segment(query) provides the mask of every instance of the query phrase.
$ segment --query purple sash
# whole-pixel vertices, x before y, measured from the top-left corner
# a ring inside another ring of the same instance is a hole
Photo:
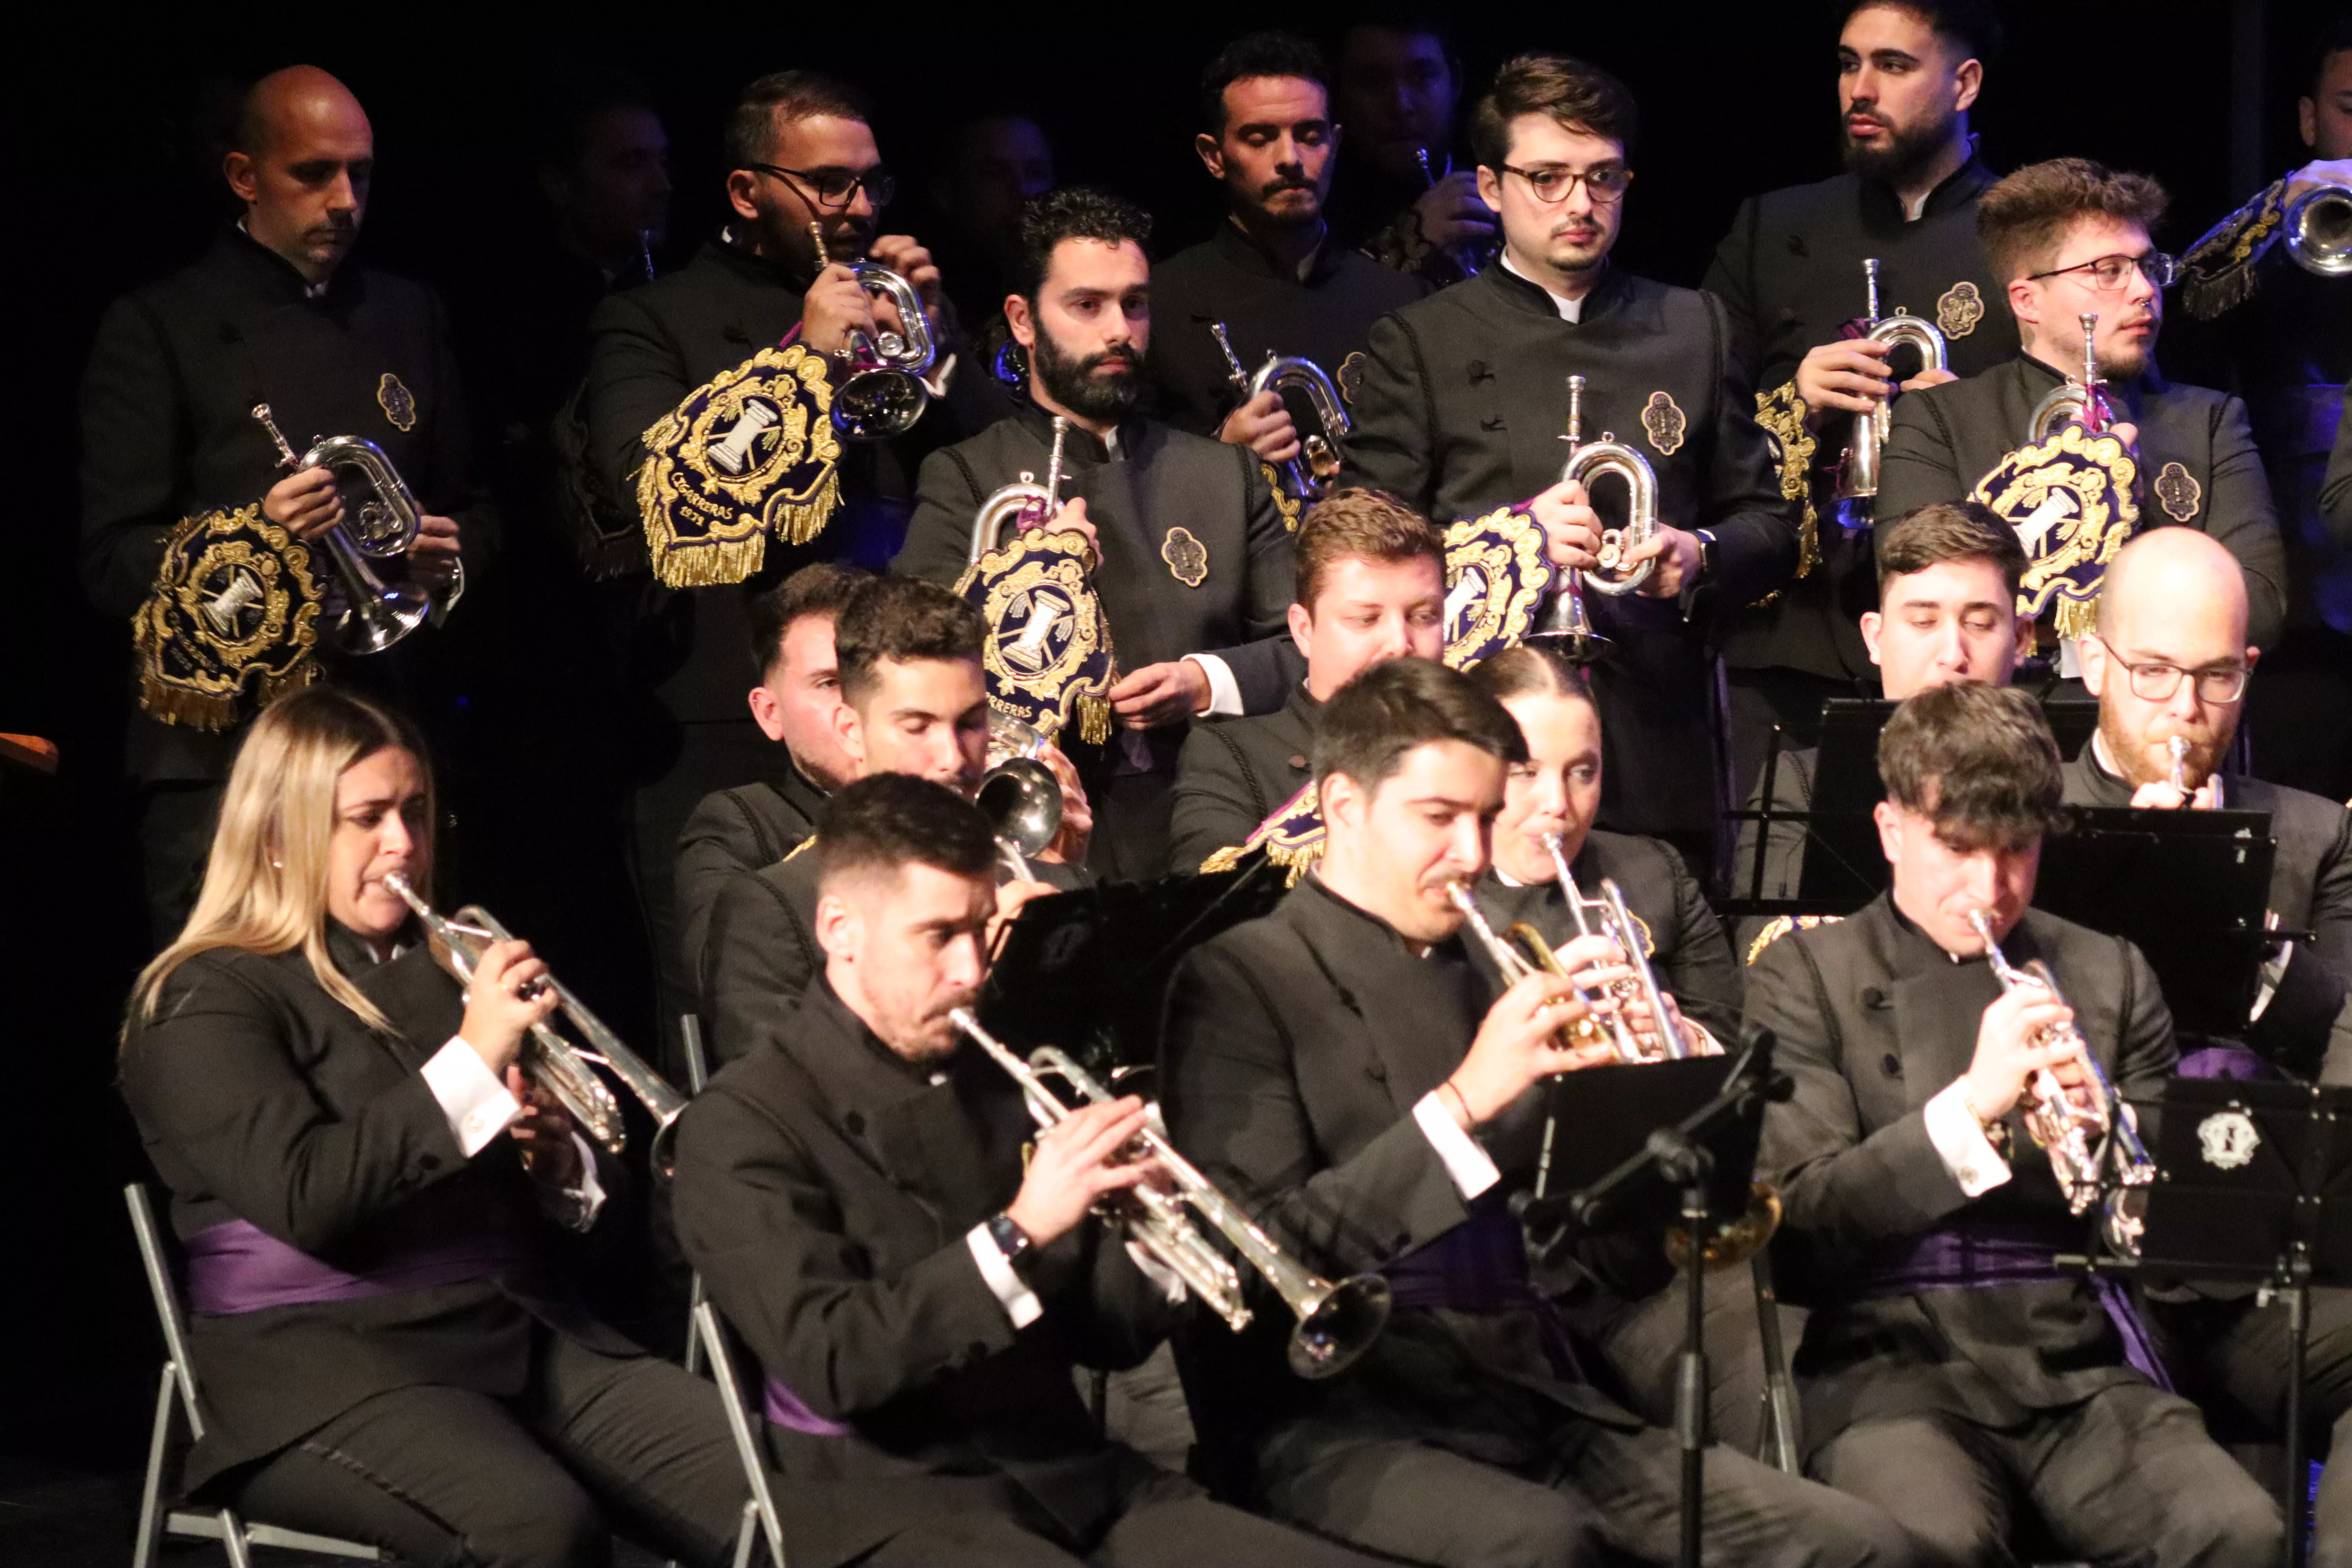
[[[349,1274],[316,1258],[239,1219],[209,1227],[185,1239],[187,1296],[194,1311],[208,1315],[231,1315],[289,1305],[345,1301],[467,1281],[506,1272],[526,1262],[526,1251],[514,1238],[499,1236],[464,1236],[396,1250],[377,1260],[365,1274]]]
[[[764,1415],[769,1422],[812,1436],[836,1437],[853,1435],[853,1427],[827,1420],[815,1415],[783,1382],[770,1374],[764,1380]]]
[[[2279,1079],[2277,1071],[2253,1051],[2241,1045],[2214,1045],[2193,1050],[2181,1058],[2176,1068],[2176,1076],[2186,1079],[2226,1079],[2242,1081],[2268,1081]]]
[[[2064,1280],[2081,1282],[2083,1277],[2060,1271],[2046,1226],[1980,1223],[1938,1228],[1880,1250],[1880,1261],[1861,1277],[1855,1295],[1858,1300],[1874,1300],[1945,1289],[1976,1289]],[[2128,1295],[2113,1277],[2094,1273],[2087,1280],[2121,1339],[2127,1363],[2165,1392],[2176,1391]]]
[[[1381,1271],[1390,1285],[1394,1308],[1433,1308],[1472,1312],[1531,1310],[1535,1314],[1547,1355],[1558,1375],[1570,1382],[1589,1383],[1560,1312],[1529,1278],[1524,1233],[1517,1219],[1503,1210],[1479,1212],[1428,1245],[1391,1261]]]

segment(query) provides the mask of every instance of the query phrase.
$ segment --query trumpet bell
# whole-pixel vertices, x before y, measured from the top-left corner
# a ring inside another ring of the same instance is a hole
[[[887,366],[861,371],[848,377],[835,393],[832,416],[837,429],[847,440],[872,442],[888,439],[910,430],[926,410],[930,397],[928,390],[917,377]]]
[[[2284,223],[2289,257],[2305,270],[2322,277],[2341,277],[2352,272],[2352,189],[2328,184],[2301,196],[2288,208]]]
[[[1717,1230],[1715,1236],[1701,1245],[1702,1266],[1711,1270],[1744,1265],[1768,1246],[1781,1222],[1783,1207],[1780,1195],[1770,1184],[1759,1180],[1752,1183],[1749,1202],[1741,1215]],[[1677,1269],[1686,1268],[1689,1261],[1689,1232],[1678,1225],[1666,1233],[1665,1254]]]
[[[1319,1301],[1302,1313],[1288,1343],[1287,1360],[1292,1371],[1304,1379],[1318,1380],[1334,1376],[1354,1363],[1381,1335],[1391,1312],[1392,1298],[1387,1279],[1374,1274],[1359,1274],[1334,1283]]]
[[[1535,626],[1521,639],[1570,663],[1580,666],[1602,659],[1613,652],[1613,642],[1595,629],[1573,571],[1559,568],[1560,584],[1549,593],[1538,614]]]
[[[1049,767],[1031,756],[1011,756],[983,773],[974,801],[989,822],[993,836],[1025,858],[1039,853],[1059,835],[1063,812],[1060,784]]]
[[[433,609],[428,593],[405,578],[388,581],[363,568],[346,574],[340,573],[329,580],[321,625],[329,637],[342,653],[363,656],[382,652],[404,639],[425,620]]]

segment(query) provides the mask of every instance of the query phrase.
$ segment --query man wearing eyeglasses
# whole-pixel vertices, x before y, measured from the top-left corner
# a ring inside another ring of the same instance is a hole
[[[2221,769],[2240,723],[2258,650],[2248,645],[2246,585],[2234,560],[2214,542],[2188,530],[2166,528],[2134,540],[2110,563],[2101,584],[2096,630],[2080,642],[2084,679],[2101,703],[2099,731],[2064,772],[2064,800],[2076,805],[2266,812],[2276,847],[2268,907],[2278,929],[2313,935],[2276,944],[2238,1046],[2207,1047],[2184,1038],[2181,1072],[2195,1076],[2264,1074],[2335,1084],[2352,1082],[2352,815],[2336,801]],[[2156,1292],[2147,1317],[2180,1389],[2229,1426],[2281,1436],[2288,1359],[2284,1312],[2259,1310],[2251,1289]],[[2306,1452],[2352,1443],[2352,1291],[2315,1291],[2305,1384]],[[2330,1465],[2317,1494],[2318,1562],[2341,1564],[2352,1549],[2352,1467]],[[2188,742],[2181,791],[2172,784],[2171,741]]]
[[[2015,353],[2019,342],[1974,232],[1978,200],[1998,177],[1978,156],[1972,110],[2000,42],[2000,21],[1985,0],[1851,0],[1835,44],[1842,174],[1765,194],[1743,203],[1702,284],[1727,306],[1742,354],[1755,366],[1759,417],[1782,444],[1782,490],[1802,509],[1799,575],[1780,595],[1739,612],[1727,633],[1724,650],[1735,768],[1743,785],[1759,773],[1775,723],[1810,730],[1824,701],[1866,688],[1873,663],[1856,631],[1858,616],[1878,600],[1869,534],[1850,531],[1830,514],[1840,458],[1851,443],[1854,416],[1901,393],[1990,370]],[[1927,366],[1913,347],[1885,345],[1859,335],[1869,305],[1864,260],[1877,261],[1877,308],[1884,317],[1904,312],[1933,324],[1947,342],[1948,372]]]
[[[1226,216],[1213,237],[1155,265],[1151,288],[1160,331],[1150,362],[1163,416],[1179,428],[1253,448],[1269,465],[1302,461],[1302,435],[1316,432],[1306,401],[1272,391],[1241,398],[1212,326],[1223,323],[1244,369],[1254,373],[1269,353],[1310,360],[1345,388],[1374,321],[1426,292],[1425,286],[1332,240],[1324,212],[1339,162],[1341,129],[1332,118],[1328,68],[1320,49],[1296,35],[1260,32],[1229,44],[1204,70],[1196,153],[1225,192]]]
[[[2082,372],[2085,355],[2081,317],[2095,313],[2094,349],[2119,437],[2137,452],[2138,529],[2182,525],[2210,534],[2224,545],[2245,573],[2252,643],[2267,647],[2279,635],[2285,606],[2284,555],[2272,498],[2242,401],[2220,392],[2172,383],[2157,368],[2155,347],[2177,261],[2155,248],[2149,234],[2168,201],[2155,180],[2069,157],[2026,167],[1999,181],[1980,200],[1977,226],[2024,344],[2020,355],[1991,372],[1897,399],[1883,454],[1877,512],[1891,517],[1928,502],[1962,500],[2009,452],[2027,444],[2034,409],[2046,395]],[[2044,560],[2055,529],[2027,538],[2029,557]]]
[[[787,342],[829,362],[832,385],[852,331],[873,337],[885,324],[847,263],[868,257],[908,279],[922,300],[941,349],[930,379],[934,402],[908,434],[889,441],[823,445],[810,433],[805,508],[793,508],[792,525],[744,529],[746,519],[769,517],[772,498],[745,490],[714,523],[747,537],[725,549],[706,548],[688,569],[659,562],[661,582],[700,584],[651,589],[633,634],[634,681],[653,723],[635,737],[635,870],[673,1017],[692,990],[677,962],[671,901],[674,849],[686,817],[706,795],[767,777],[772,747],[743,708],[748,601],[812,559],[845,559],[879,568],[896,547],[910,510],[914,470],[926,452],[984,425],[1003,408],[1003,393],[965,360],[930,255],[911,237],[877,233],[895,189],[857,95],[845,84],[814,72],[784,70],[747,86],[726,125],[728,226],[677,272],[604,301],[591,321],[592,363],[579,399],[587,437],[583,460],[605,492],[646,509],[648,539],[663,533],[664,498],[641,496],[639,477],[651,459],[646,437],[690,399]],[[714,423],[708,444],[723,445],[730,426]],[[790,417],[779,425],[786,443],[800,438]],[[823,232],[825,254],[821,265],[811,226]],[[738,417],[744,439],[761,433]]]
[[[1583,375],[1582,438],[1611,433],[1637,450],[1657,476],[1658,532],[1625,558],[1652,569],[1635,594],[1615,598],[1587,589],[1588,609],[1618,652],[1596,675],[1608,754],[1600,821],[1607,829],[1668,838],[1696,867],[1712,866],[1721,783],[1707,628],[1722,608],[1741,606],[1782,585],[1798,560],[1797,521],[1780,493],[1723,306],[1709,296],[1639,279],[1610,262],[1627,209],[1635,110],[1630,92],[1609,74],[1566,56],[1523,55],[1506,64],[1473,114],[1480,195],[1498,213],[1506,242],[1497,262],[1475,279],[1397,311],[1373,329],[1342,481],[1388,490],[1438,523],[1524,504],[1548,531],[1554,562],[1590,573],[1597,566],[1601,528],[1624,521],[1625,488],[1612,481],[1596,496],[1560,479],[1570,374]]]

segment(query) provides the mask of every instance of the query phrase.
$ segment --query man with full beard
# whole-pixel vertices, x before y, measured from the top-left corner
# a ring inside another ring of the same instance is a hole
[[[1910,4],[1860,0],[1849,5],[1836,46],[1843,174],[1749,198],[1719,248],[1702,286],[1724,300],[1747,362],[1755,368],[1759,418],[1781,444],[1783,490],[1804,508],[1799,578],[1770,602],[1746,609],[1729,626],[1725,647],[1735,762],[1744,784],[1758,770],[1775,722],[1810,725],[1827,698],[1853,695],[1874,670],[1855,626],[1877,600],[1870,544],[1823,517],[1856,415],[1901,391],[1983,372],[2014,353],[2018,341],[1975,235],[1976,203],[1996,176],[1977,156],[1970,115],[2000,39],[1998,18],[1978,0]],[[1920,365],[1916,350],[1868,342],[1848,329],[1868,309],[1864,260],[1878,261],[1878,305],[1884,316],[1904,311],[1935,323],[1948,343],[1950,376]]]
[[[1250,450],[1184,433],[1137,412],[1150,336],[1149,218],[1122,200],[1076,187],[1036,197],[1024,211],[1016,291],[1004,301],[1008,322],[1032,364],[1025,405],[978,436],[935,452],[921,467],[907,542],[893,570],[952,585],[964,572],[977,508],[999,486],[1047,472],[1054,417],[1069,419],[1060,491],[1066,503],[1050,526],[1088,533],[1099,552],[1093,578],[1117,657],[1118,676],[1108,693],[1118,731],[1102,758],[1083,762],[1097,815],[1090,866],[1101,875],[1124,879],[1158,876],[1167,866],[1171,782],[1186,726],[1196,713],[1269,712],[1281,707],[1301,670],[1285,629],[1293,578],[1292,542],[1261,466]]]

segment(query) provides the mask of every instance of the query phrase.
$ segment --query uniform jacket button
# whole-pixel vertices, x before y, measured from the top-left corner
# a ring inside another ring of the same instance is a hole
[[[1903,1068],[1899,1058],[1891,1052],[1885,1055],[1882,1059],[1882,1068],[1887,1077],[1899,1079],[1903,1074]]]

